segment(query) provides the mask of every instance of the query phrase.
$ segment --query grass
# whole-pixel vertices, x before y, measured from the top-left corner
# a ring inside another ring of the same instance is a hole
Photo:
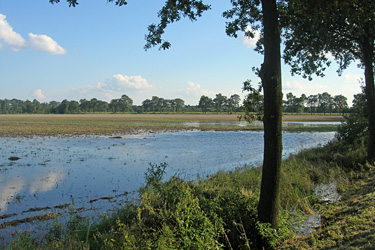
[[[275,230],[264,224],[258,223],[256,210],[259,196],[261,169],[246,166],[227,172],[221,171],[207,178],[190,181],[184,180],[176,176],[166,181],[162,179],[166,164],[151,165],[145,176],[146,184],[139,191],[139,195],[111,216],[104,216],[99,222],[94,223],[86,218],[82,218],[72,210],[71,216],[67,222],[62,223],[57,219],[47,234],[36,237],[24,235],[14,239],[7,249],[223,249],[373,249],[375,236],[375,167],[366,163],[364,156],[366,151],[363,141],[355,145],[345,145],[337,143],[330,143],[326,147],[304,151],[283,162],[281,178],[281,220],[279,229]],[[343,199],[335,204],[320,203],[312,190],[317,183],[324,183],[330,181],[335,181]],[[322,216],[321,226],[307,238],[296,235],[294,226],[303,221],[304,216],[312,213],[317,210]]]
[[[216,124],[220,122],[236,122],[238,119],[236,114],[138,114],[85,114],[83,115],[0,115],[0,136],[38,136],[77,135],[103,135],[124,134],[144,132],[149,132],[172,131],[195,129],[194,127],[188,126],[185,123],[203,123],[197,128],[200,130],[218,130],[222,131],[233,130],[258,130],[262,127],[242,127],[228,123],[224,125]],[[343,118],[339,116],[284,115],[284,120],[289,121],[336,121]],[[290,131],[331,131],[336,129],[335,125],[325,127],[289,127],[284,130]]]

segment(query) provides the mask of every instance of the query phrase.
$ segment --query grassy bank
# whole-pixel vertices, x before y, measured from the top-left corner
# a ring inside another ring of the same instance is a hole
[[[330,249],[342,246],[355,249],[371,249],[374,237],[373,225],[375,216],[374,206],[374,167],[364,162],[365,148],[362,142],[352,146],[332,143],[323,148],[305,151],[283,162],[282,172],[281,193],[282,216],[279,229],[275,230],[264,224],[258,223],[256,211],[259,195],[261,169],[245,166],[229,172],[220,172],[210,177],[193,181],[186,181],[176,176],[168,180],[162,180],[166,165],[151,165],[145,175],[146,185],[140,189],[139,196],[125,204],[121,210],[111,216],[104,215],[100,221],[94,223],[87,218],[82,218],[72,210],[70,219],[65,223],[61,223],[58,216],[47,234],[34,236],[24,235],[14,240],[8,248],[13,249],[222,249],[273,249]],[[342,201],[334,204],[326,204],[319,201],[313,190],[316,184],[334,181],[343,197]],[[309,237],[296,236],[295,227],[314,211],[322,215],[322,225]]]
[[[0,136],[32,136],[81,135],[101,135],[128,134],[144,132],[151,132],[174,131],[197,129],[202,130],[216,130],[225,131],[229,130],[233,131],[240,130],[258,130],[262,127],[242,127],[232,123],[238,121],[237,114],[143,114],[86,114],[82,115],[0,115]],[[293,115],[284,115],[284,121],[339,121],[343,118],[339,116]],[[291,131],[329,131],[336,130],[336,126],[326,126],[324,127],[289,127],[284,129]],[[198,123],[197,127],[193,123]]]

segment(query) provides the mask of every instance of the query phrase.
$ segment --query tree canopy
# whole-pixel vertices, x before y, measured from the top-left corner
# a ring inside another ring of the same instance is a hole
[[[375,2],[372,0],[337,0],[333,1],[315,0],[289,0],[287,11],[288,14],[285,23],[290,32],[285,32],[285,51],[284,56],[285,62],[291,65],[293,73],[301,74],[310,79],[313,74],[320,76],[324,76],[324,71],[330,64],[329,55],[332,55],[339,66],[338,71],[339,74],[349,66],[349,64],[356,60],[360,61],[359,67],[364,68],[365,82],[365,91],[367,100],[369,131],[368,158],[372,160],[375,159],[375,101],[374,78],[375,50]]]

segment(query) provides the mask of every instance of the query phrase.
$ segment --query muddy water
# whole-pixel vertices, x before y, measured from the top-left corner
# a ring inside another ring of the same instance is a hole
[[[185,178],[194,179],[198,175],[203,177],[212,174],[221,169],[228,170],[247,164],[256,165],[261,162],[263,149],[263,132],[244,131],[240,132],[213,132],[192,131],[188,132],[131,135],[121,136],[121,138],[97,137],[70,137],[0,138],[0,223],[30,216],[46,210],[56,210],[56,206],[74,203],[76,207],[83,207],[87,210],[92,209],[96,212],[102,212],[120,206],[127,198],[126,194],[135,190],[143,184],[144,174],[150,163],[168,162],[166,178],[178,174]],[[325,144],[335,136],[333,132],[325,133],[284,133],[284,158],[303,149]]]

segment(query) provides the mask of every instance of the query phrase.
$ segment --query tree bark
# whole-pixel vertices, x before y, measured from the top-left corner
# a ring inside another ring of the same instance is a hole
[[[365,67],[365,91],[367,102],[368,119],[369,125],[368,124],[369,139],[367,147],[367,155],[369,160],[371,161],[375,160],[375,100],[374,79],[373,62],[374,58],[373,47],[374,41],[366,37],[362,46],[363,54],[363,63]]]
[[[260,199],[258,207],[258,215],[261,222],[270,223],[274,229],[278,227],[279,211],[279,187],[282,153],[282,97],[281,74],[280,34],[280,30],[278,18],[278,12],[276,4],[276,0],[262,0],[263,21],[264,29],[264,61],[261,68],[260,75],[262,82],[264,93],[264,154],[261,187]]]

